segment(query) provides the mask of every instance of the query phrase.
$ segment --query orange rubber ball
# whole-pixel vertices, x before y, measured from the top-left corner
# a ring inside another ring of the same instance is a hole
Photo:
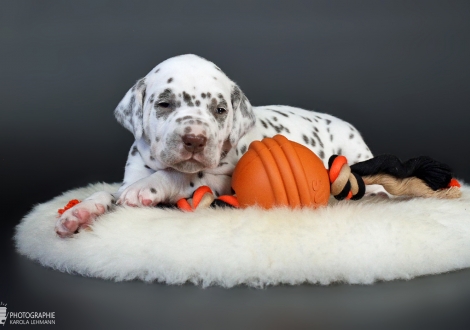
[[[253,141],[250,145],[248,151],[242,156],[234,170],[232,178],[232,185],[241,207],[256,205],[266,209],[278,206],[288,206],[293,208],[326,206],[330,195],[330,185],[328,173],[319,157],[305,146],[289,140],[281,135],[277,135],[272,138],[265,138],[261,141]]]

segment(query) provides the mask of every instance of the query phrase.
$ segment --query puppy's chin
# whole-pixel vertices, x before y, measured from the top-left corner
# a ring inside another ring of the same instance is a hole
[[[195,173],[208,168],[203,164],[193,159],[189,159],[175,164],[172,164],[171,167],[180,172],[187,173]]]

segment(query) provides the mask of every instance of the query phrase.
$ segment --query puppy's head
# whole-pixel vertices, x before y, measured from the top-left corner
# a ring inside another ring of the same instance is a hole
[[[152,156],[164,165],[182,172],[191,173],[217,167],[220,161],[226,154],[254,124],[255,120],[251,105],[239,87],[224,74],[215,64],[195,55],[182,55],[167,60],[161,63],[146,76],[138,81],[126,94],[115,110],[115,116],[120,123],[134,134],[136,140],[142,139],[150,146]]]

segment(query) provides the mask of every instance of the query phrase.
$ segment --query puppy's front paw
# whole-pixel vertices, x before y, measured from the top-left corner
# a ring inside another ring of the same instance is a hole
[[[120,197],[117,202],[119,204],[131,206],[135,207],[146,206],[154,206],[163,201],[164,201],[165,195],[163,186],[155,183],[156,181],[149,178],[145,178],[136,182],[128,187],[121,193]]]
[[[101,215],[111,208],[113,202],[113,198],[111,194],[104,192],[100,192],[94,194],[80,203],[65,211],[59,218],[56,223],[55,230],[58,235],[63,238],[71,236],[79,230],[88,227],[93,222],[95,218]]]

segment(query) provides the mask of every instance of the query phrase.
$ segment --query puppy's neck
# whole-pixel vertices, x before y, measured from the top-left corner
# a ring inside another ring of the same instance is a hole
[[[152,152],[151,147],[144,139],[140,139],[135,141],[135,143],[144,162],[148,167],[156,171],[158,170],[162,170],[167,168],[167,166],[165,165],[157,159],[156,154],[155,156]]]

